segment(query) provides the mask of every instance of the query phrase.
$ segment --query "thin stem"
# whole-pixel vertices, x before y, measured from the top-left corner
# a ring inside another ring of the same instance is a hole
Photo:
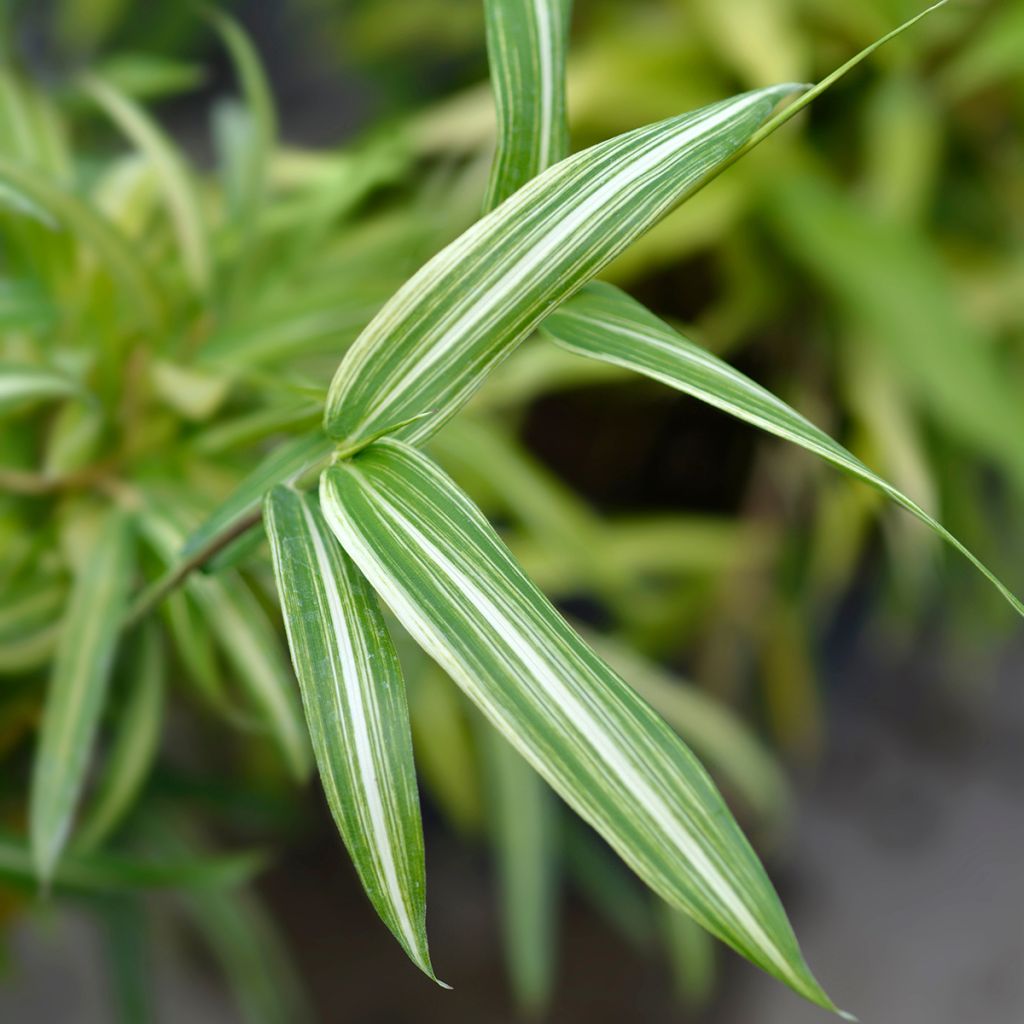
[[[234,521],[220,533],[211,538],[209,542],[186,559],[173,566],[140,593],[127,612],[123,624],[125,628],[132,626],[152,610],[185,580],[190,573],[203,565],[258,522],[261,516],[261,509],[258,505],[255,509]]]

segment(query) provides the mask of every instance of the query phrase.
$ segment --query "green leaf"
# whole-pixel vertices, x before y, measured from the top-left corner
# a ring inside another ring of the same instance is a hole
[[[774,889],[704,769],[667,725],[589,648],[526,577],[482,515],[426,456],[389,439],[324,472],[321,487],[323,513],[340,541],[415,640],[450,674],[493,723],[574,810],[595,827],[647,884],[738,951],[822,1007],[834,1008],[807,968]]]
[[[425,923],[425,875],[422,833],[408,713],[400,665],[373,591],[335,540],[313,501],[288,488],[276,487],[267,497],[264,514],[293,662],[299,682],[316,760],[328,804],[364,887],[377,912],[417,966],[436,982],[428,951]]]
[[[237,21],[220,10],[208,6],[204,12],[226,45],[239,79],[246,104],[244,128],[238,155],[239,163],[239,190],[235,213],[240,218],[250,218],[257,213],[263,202],[269,160],[276,134],[276,117],[272,94],[255,47]]]
[[[155,623],[149,622],[143,626],[130,667],[129,685],[131,689],[121,709],[115,739],[107,760],[94,800],[78,832],[76,849],[89,851],[100,845],[117,827],[133,805],[145,783],[157,751],[163,717],[165,655]]]
[[[937,521],[905,495],[868,468],[824,432],[765,389],[682,336],[626,294],[606,283],[594,283],[547,319],[543,330],[571,351],[635,370],[807,449],[877,489],[917,517],[974,564],[987,577],[1022,616],[1024,606],[1003,583]]]
[[[278,484],[294,481],[298,476],[326,458],[333,445],[319,430],[284,443],[267,456],[238,486],[227,499],[210,514],[201,526],[190,534],[180,554],[186,558],[196,554],[218,537],[248,517],[259,505],[269,490]]]
[[[80,386],[72,379],[61,372],[42,367],[0,363],[0,412],[6,409],[80,393]]]
[[[380,432],[430,409],[431,413],[395,433],[406,440],[421,440],[432,433],[462,406],[486,376],[551,311],[659,219],[714,175],[769,116],[777,101],[802,87],[788,84],[752,92],[626,134],[569,157],[534,179],[427,263],[389,301],[349,349],[332,382],[325,414],[325,430],[354,449]]]
[[[38,746],[35,754],[29,804],[29,821],[33,859],[40,879],[51,880],[69,833],[75,806],[84,782],[108,687],[108,682],[133,572],[133,534],[127,517],[117,510],[110,512],[95,543],[75,581],[66,614],[47,691]]]
[[[489,65],[498,123],[497,145],[484,209],[493,209],[528,181],[567,155],[569,146],[565,97],[565,58],[571,0],[487,0],[484,4]]]
[[[707,933],[698,928],[692,920],[667,904],[662,902],[659,907],[665,944],[678,996],[682,1004],[694,1010],[705,1008],[714,993],[716,974],[714,945]]]
[[[213,889],[237,886],[247,881],[264,867],[266,857],[261,853],[251,852],[213,857],[179,856],[156,860],[108,854],[77,854],[70,851],[53,872],[51,882],[57,889],[79,892],[99,892],[159,888],[194,888]],[[36,884],[37,878],[33,855],[22,841],[0,832],[0,880],[30,889]]]
[[[490,786],[492,835],[496,847],[501,895],[501,919],[506,962],[518,1006],[530,1017],[544,1010],[549,1001],[555,973],[558,906],[557,863],[557,805],[547,785],[500,735],[486,725],[481,731]]]
[[[185,163],[175,145],[143,108],[113,85],[94,75],[86,75],[82,82],[83,89],[110,117],[132,141],[152,164],[165,195],[188,277],[197,289],[205,289],[209,283],[211,271],[211,258],[197,191]]]

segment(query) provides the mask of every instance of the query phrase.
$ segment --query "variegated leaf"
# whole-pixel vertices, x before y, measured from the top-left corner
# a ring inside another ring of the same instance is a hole
[[[565,95],[565,58],[571,0],[488,0],[484,3],[490,76],[494,94],[498,125],[496,150],[484,209],[493,209],[522,185],[567,155],[568,147]]]
[[[134,541],[130,522],[122,512],[110,511],[86,560],[76,578],[65,617],[47,692],[38,746],[35,754],[29,802],[29,827],[33,862],[38,876],[46,882],[52,878],[69,833],[76,804],[85,781],[96,732],[104,706],[112,664],[132,578]]]
[[[327,801],[365,889],[376,910],[414,962],[434,981],[425,928],[425,878],[423,841],[407,705],[400,665],[373,591],[330,532],[313,500],[281,485],[268,493],[264,514],[293,663],[298,678],[315,756]]]
[[[611,285],[594,282],[545,320],[544,331],[571,351],[642,373],[803,447],[884,493],[936,532],[939,536],[969,559],[996,587],[1022,616],[1024,605],[961,542],[917,504],[862,463],[827,434],[774,395],[705,350],[686,339],[629,296]]]
[[[802,87],[787,84],[747,93],[623,135],[569,157],[529,182],[426,264],[388,302],[349,349],[331,384],[325,415],[325,430],[352,451],[404,421],[419,418],[393,433],[410,442],[428,437],[468,399],[489,372],[551,311],[659,219],[723,167],[770,115],[776,103]]]
[[[650,887],[734,948],[817,1004],[835,1009],[807,968],[779,900],[757,859],[704,769],[667,725],[586,645],[523,573],[481,513],[428,458],[404,444],[387,439],[324,472],[321,483],[322,511],[339,540],[417,642],[446,670],[520,752],[581,816],[594,826]]]

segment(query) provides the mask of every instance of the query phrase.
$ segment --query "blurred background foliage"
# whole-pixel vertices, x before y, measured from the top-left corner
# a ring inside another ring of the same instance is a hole
[[[59,390],[0,410],[0,753],[3,757],[0,915],[12,924],[35,903],[17,836],[42,686],[73,567],[90,545],[97,481],[129,480],[145,510],[143,573],[152,576],[189,529],[283,439],[310,426],[341,350],[412,271],[479,214],[494,135],[478,0],[306,0],[231,5],[269,69],[269,94],[239,43],[187,4],[114,0],[7,1],[0,24],[0,360],[58,366],[71,382],[86,380],[95,402]],[[956,3],[896,42],[627,251],[605,275],[806,414],[944,522],[1020,593],[1024,561],[1024,1]],[[866,643],[898,655],[929,643],[979,679],[1017,625],[984,581],[909,518],[810,457],[675,394],[531,340],[433,443],[433,452],[496,520],[526,568],[703,757],[769,863],[784,864],[792,776],[811,772],[828,743],[829,666],[839,650]],[[309,858],[319,872],[347,870],[315,794],[296,802],[253,705],[244,652],[274,609],[265,544],[258,528],[166,607],[161,629],[120,664],[103,745],[111,762],[138,672],[163,664],[170,699],[151,710],[160,738],[138,773],[139,801],[109,828],[110,857],[174,851],[192,871],[207,844],[275,846],[285,859],[264,890],[294,938],[286,877]],[[715,960],[704,934],[653,906],[622,869],[479,724],[454,688],[410,649],[405,656],[417,752],[434,832],[448,827],[472,845],[494,840],[510,980],[520,1006],[543,1008],[557,984],[558,887],[565,881],[632,945],[665,957],[691,1007],[713,999]],[[783,80],[813,81],[917,9],[909,0],[838,5],[820,0],[576,0],[569,74],[574,147],[745,89]],[[252,893],[171,878],[177,897],[152,898],[113,861],[107,883],[61,886],[96,913],[124,1020],[146,1019],[155,989],[138,983],[151,946],[174,947],[176,928],[205,937],[248,1019],[294,1021],[309,1010],[284,940]],[[143,105],[183,148],[142,150],[96,81]],[[173,196],[176,167],[188,161],[210,252],[192,247]],[[99,211],[128,240],[128,266],[106,252],[89,211]],[[446,887],[432,888],[432,924],[445,918]],[[233,626],[214,620],[230,604]]]

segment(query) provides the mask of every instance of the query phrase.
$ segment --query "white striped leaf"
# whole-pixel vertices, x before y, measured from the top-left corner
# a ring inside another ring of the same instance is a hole
[[[468,399],[489,372],[549,313],[638,237],[730,161],[770,114],[778,101],[803,87],[786,83],[746,94],[625,134],[567,158],[529,182],[432,259],[389,300],[347,352],[336,373],[328,395],[324,429],[352,450],[415,416],[420,419],[392,432],[410,442],[428,437]]]
[[[497,143],[484,209],[493,209],[522,185],[567,155],[569,143],[565,99],[565,57],[571,0],[488,0],[484,3],[488,56],[498,124]]]
[[[312,499],[280,485],[267,494],[264,515],[293,663],[298,678],[316,762],[329,807],[365,889],[376,910],[415,964],[436,981],[430,960],[425,925],[425,877],[423,840],[405,687],[398,658],[372,589],[336,541]]]
[[[605,838],[648,885],[738,951],[819,1005],[835,1009],[805,964],[780,902],[756,857],[704,769],[670,728],[587,646],[525,575],[479,511],[427,457],[402,443],[386,439],[329,469],[321,477],[322,508],[338,539],[413,637],[453,678],[494,724],[567,802]]]
[[[1024,604],[951,533],[913,501],[862,463],[843,447],[777,397],[702,348],[689,341],[631,297],[609,284],[594,282],[545,320],[543,330],[559,343],[574,352],[642,373],[807,449],[878,490],[917,517],[974,564],[989,579],[1020,614],[1024,615]]]
[[[69,832],[77,800],[85,780],[97,730],[107,694],[109,677],[132,578],[134,542],[130,523],[123,513],[111,510],[73,586],[46,695],[39,740],[34,759],[29,801],[29,827],[33,864],[43,882],[52,878]]]

